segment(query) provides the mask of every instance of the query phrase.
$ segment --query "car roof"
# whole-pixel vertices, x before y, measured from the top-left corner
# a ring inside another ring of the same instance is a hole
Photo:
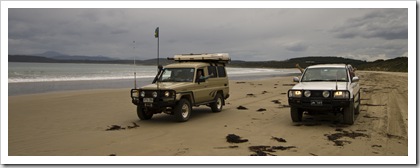
[[[320,64],[316,65],[309,66],[306,68],[345,68],[346,66],[346,64]]]
[[[166,65],[165,68],[198,68],[202,67],[209,66],[209,63],[201,62],[183,62],[181,63],[175,63]]]

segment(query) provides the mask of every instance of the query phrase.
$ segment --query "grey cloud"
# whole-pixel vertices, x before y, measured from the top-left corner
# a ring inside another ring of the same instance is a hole
[[[403,9],[392,10],[388,9],[280,9],[273,8],[267,9],[250,9],[246,8],[232,9],[148,9],[144,8],[134,9],[64,9],[9,9],[9,54],[29,54],[40,53],[51,50],[71,55],[101,55],[126,59],[137,57],[137,59],[147,59],[154,58],[157,53],[157,40],[154,36],[155,27],[160,27],[160,57],[168,57],[174,54],[198,52],[229,52],[234,59],[245,60],[283,60],[295,57],[313,55],[335,55],[346,54],[355,51],[360,54],[372,53],[376,54],[394,55],[403,51],[407,52],[407,40],[402,38],[407,29],[407,12]],[[383,42],[387,38],[389,49],[377,51],[378,47]],[[391,18],[389,22],[384,21]]]
[[[128,30],[118,29],[116,30],[114,30],[109,33],[114,34],[122,34],[129,33],[129,31]]]
[[[285,45],[286,49],[290,51],[297,52],[305,51],[305,50],[309,47],[301,42],[292,42],[294,43],[290,43]]]
[[[380,38],[388,40],[401,39],[408,39],[408,13],[407,9],[372,9],[373,11],[361,17],[348,19],[345,23],[332,29],[331,32],[335,33],[336,37],[341,38],[353,38],[357,37],[370,38]]]

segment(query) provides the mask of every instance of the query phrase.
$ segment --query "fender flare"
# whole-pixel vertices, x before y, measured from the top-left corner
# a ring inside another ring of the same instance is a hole
[[[188,91],[190,92],[181,92],[177,93],[176,97],[176,101],[182,100],[180,99],[182,98],[187,98],[193,106],[194,104],[195,106],[195,100],[194,95],[192,91]]]

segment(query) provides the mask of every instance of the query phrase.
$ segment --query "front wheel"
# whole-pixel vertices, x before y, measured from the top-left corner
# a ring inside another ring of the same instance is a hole
[[[211,103],[210,106],[213,112],[218,112],[222,111],[223,105],[223,96],[219,93],[216,95],[215,102]]]
[[[148,120],[152,118],[153,114],[154,113],[147,112],[145,109],[145,108],[138,106],[137,107],[137,114],[139,118],[139,119],[144,120]]]
[[[181,121],[179,122],[184,122],[188,120],[190,116],[192,110],[191,103],[186,99],[181,99],[177,104],[174,109],[174,113],[176,120]]]
[[[300,122],[302,121],[303,111],[304,110],[301,110],[295,107],[290,107],[291,113],[291,117],[293,122]]]
[[[355,109],[355,113],[356,115],[360,113],[360,105],[361,101],[360,97],[361,99],[360,92],[359,90],[358,94],[357,98],[358,96],[357,101],[357,107]]]
[[[349,106],[350,107],[346,107],[343,112],[343,120],[345,124],[353,125],[354,123],[355,114],[354,113],[354,102],[351,102]]]

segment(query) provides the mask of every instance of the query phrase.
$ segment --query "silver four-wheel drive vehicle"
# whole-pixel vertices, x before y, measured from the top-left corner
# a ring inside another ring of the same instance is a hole
[[[355,114],[359,114],[360,102],[360,93],[359,78],[355,76],[351,65],[341,64],[324,64],[322,65],[315,65],[307,67],[303,73],[300,79],[298,77],[294,77],[292,81],[299,82],[288,91],[288,102],[290,106],[291,116],[293,122],[298,122],[302,121],[302,116],[304,111],[314,114],[321,111],[324,112],[343,113],[343,123],[353,125],[355,118]]]
[[[150,120],[154,114],[163,112],[174,116],[179,121],[187,121],[190,117],[193,106],[208,105],[213,112],[220,112],[225,104],[225,99],[229,98],[229,84],[228,77],[226,72],[225,65],[230,62],[230,56],[226,53],[219,53],[215,54],[188,54],[176,55],[172,58],[167,58],[176,62],[163,67],[159,66],[159,70],[152,84],[137,88],[131,89],[131,93],[132,103],[137,106],[137,115],[142,120]]]

